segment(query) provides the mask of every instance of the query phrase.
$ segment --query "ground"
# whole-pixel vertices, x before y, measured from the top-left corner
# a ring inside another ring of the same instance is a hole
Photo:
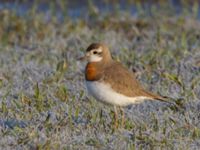
[[[84,18],[73,18],[62,12],[63,19],[58,18],[53,7],[47,12],[36,12],[37,3],[23,15],[18,14],[14,11],[7,9],[1,9],[0,14],[0,117],[0,149],[198,149],[200,144],[200,23],[198,16],[198,3],[192,3],[189,8],[184,2],[181,11],[177,13],[172,5],[161,2],[158,6],[152,5],[146,10],[139,1],[137,4],[129,4],[137,6],[137,14],[133,15],[128,11],[117,9],[110,13],[103,13],[92,3],[88,6],[89,11]],[[124,109],[126,117],[125,124],[117,129],[114,128],[114,116],[113,107],[100,103],[88,95],[85,87],[82,69],[83,64],[77,61],[77,58],[83,55],[87,46],[94,42],[103,42],[108,45],[112,53],[113,58],[137,74],[137,78],[145,88],[155,93],[172,98],[180,108],[173,107],[172,105],[160,102],[145,102],[141,104],[129,106]]]

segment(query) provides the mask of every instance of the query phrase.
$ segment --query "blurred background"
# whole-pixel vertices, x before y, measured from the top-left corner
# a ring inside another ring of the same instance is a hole
[[[0,0],[0,149],[199,149],[200,141],[200,58],[200,0],[137,0],[133,1],[129,0],[90,0],[86,1],[78,0],[71,1],[61,0]],[[136,74],[138,79],[146,89],[164,96],[172,97],[180,108],[157,102],[148,102],[124,108],[126,116],[125,125],[116,130],[114,128],[114,115],[113,108],[100,103],[88,95],[84,83],[84,76],[80,69],[81,62],[77,62],[77,58],[83,55],[87,46],[94,42],[105,42],[109,47],[115,60],[119,61]]]
[[[161,19],[159,18],[165,19],[169,18],[169,22],[173,22],[173,17],[178,17],[180,21],[191,26],[195,26],[198,25],[191,21],[192,19],[199,20],[200,16],[199,1],[197,0],[192,1],[188,0],[157,0],[143,1],[137,0],[133,1],[129,0],[125,1],[109,0],[94,1],[96,0],[82,1],[77,0],[73,1],[57,0],[58,1],[38,0],[0,0],[0,15],[1,19],[0,30],[0,37],[1,41],[13,43],[23,44],[23,41],[29,41],[29,37],[36,36],[40,39],[43,39],[47,34],[51,34],[54,32],[50,31],[50,26],[66,26],[63,32],[57,28],[56,30],[62,32],[64,36],[69,29],[66,28],[76,28],[79,26],[86,26],[90,28],[97,28],[100,30],[122,30],[126,33],[128,38],[136,37],[139,32],[136,30],[145,28],[149,25],[146,24],[153,24],[152,21]],[[100,41],[102,40],[100,37],[96,39]],[[149,19],[153,19],[150,22]],[[14,33],[16,30],[17,34]]]
[[[147,1],[143,0],[124,0],[126,1],[120,0],[102,0],[98,1],[92,0],[84,1],[78,0],[72,1],[56,0],[58,1],[38,0],[29,0],[31,1],[23,0],[1,0],[1,5],[0,6],[1,10],[6,9],[7,9],[11,11],[15,11],[18,15],[22,15],[23,16],[27,13],[32,9],[36,12],[39,13],[43,13],[47,15],[47,16],[51,14],[52,15],[58,17],[58,19],[62,20],[67,16],[76,19],[81,17],[82,19],[86,19],[92,15],[105,15],[109,13],[115,13],[119,11],[124,11],[133,15],[137,16],[141,8],[144,8],[147,13],[148,11],[149,15],[151,15],[152,9],[152,7],[156,7],[153,9],[163,9],[163,7],[173,10],[170,14],[176,13],[177,15],[185,11],[196,13],[196,17],[200,18],[200,13],[198,8],[199,6],[199,1],[197,0],[192,1],[188,0],[151,0]]]

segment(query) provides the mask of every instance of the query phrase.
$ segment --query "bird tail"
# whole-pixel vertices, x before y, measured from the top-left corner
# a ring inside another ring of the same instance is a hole
[[[168,103],[172,104],[173,103],[169,101],[168,97],[163,97],[153,93],[145,91],[145,95],[151,98],[151,100],[156,100]]]
[[[167,103],[173,106],[173,108],[178,110],[181,109],[181,106],[178,105],[176,101],[172,98],[168,97],[165,96],[165,97],[160,96],[150,92],[144,91],[143,90],[144,93],[142,94],[145,94],[148,98],[149,96],[150,100],[156,100]],[[171,101],[172,100],[174,101]]]

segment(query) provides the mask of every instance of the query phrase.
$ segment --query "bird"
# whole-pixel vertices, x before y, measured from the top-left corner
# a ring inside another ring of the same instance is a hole
[[[136,78],[134,73],[132,72],[119,62],[114,60],[111,55],[109,48],[106,44],[102,43],[92,43],[87,47],[85,55],[78,60],[88,60],[85,69],[85,80],[87,89],[89,94],[91,95],[97,100],[107,104],[114,105],[115,115],[116,121],[118,116],[117,113],[117,107],[119,106],[120,108],[126,106],[133,104],[137,104],[142,102],[146,100],[156,100],[166,102],[166,98],[146,90],[143,87]]]

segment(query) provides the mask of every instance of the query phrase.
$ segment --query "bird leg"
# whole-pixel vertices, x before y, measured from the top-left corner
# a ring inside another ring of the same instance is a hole
[[[125,119],[125,115],[124,110],[121,106],[120,108],[121,114],[121,127],[124,127]]]
[[[119,128],[118,127],[118,117],[117,106],[114,106],[114,113],[115,123],[114,121],[115,129]]]

